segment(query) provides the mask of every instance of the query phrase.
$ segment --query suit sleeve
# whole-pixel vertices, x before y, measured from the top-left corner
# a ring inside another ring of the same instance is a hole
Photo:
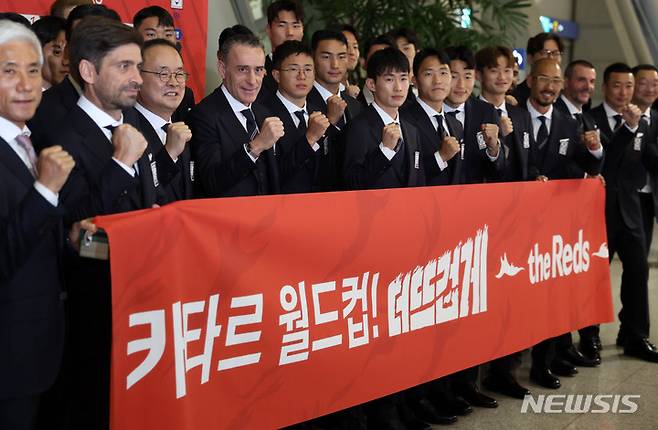
[[[356,190],[361,189],[367,189],[391,166],[391,162],[388,160],[379,147],[379,142],[374,142],[368,133],[367,124],[359,122],[353,122],[346,127],[345,134],[345,146],[344,179],[347,188]]]

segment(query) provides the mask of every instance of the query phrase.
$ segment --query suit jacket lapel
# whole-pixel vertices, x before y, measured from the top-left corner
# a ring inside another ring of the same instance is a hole
[[[28,187],[32,186],[34,179],[28,169],[20,158],[4,139],[0,138],[0,162],[10,171],[23,183]]]
[[[400,120],[402,134],[405,144],[404,146],[407,153],[409,167],[409,171],[407,183],[407,186],[415,186],[418,179],[418,170],[416,167],[416,154],[418,153],[418,149],[416,145],[417,141],[417,136],[414,129],[412,127],[407,121]]]
[[[83,137],[84,141],[84,147],[104,164],[112,156],[113,150],[112,144],[101,130],[91,118],[80,108],[77,105],[73,108],[71,120],[77,134]]]

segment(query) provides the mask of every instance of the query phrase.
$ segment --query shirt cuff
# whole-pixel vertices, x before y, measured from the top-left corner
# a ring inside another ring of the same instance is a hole
[[[498,141],[498,149],[496,155],[497,156],[494,156],[490,155],[488,146],[485,150],[485,152],[487,156],[492,162],[497,160],[500,154],[501,150],[501,143],[499,139]]]
[[[251,160],[255,163],[257,162],[258,158],[259,157],[255,157],[248,151],[247,146],[248,145],[245,145],[243,146],[244,150]]]
[[[134,178],[136,174],[134,169],[131,167],[118,160],[117,158],[113,157],[111,158],[131,176]]]
[[[387,147],[382,144],[384,143],[380,143],[379,147],[382,152],[389,161],[395,156],[396,152]]]
[[[448,167],[448,165],[441,157],[439,151],[436,151],[434,154],[435,159],[440,170],[441,171],[442,171]]]
[[[640,125],[636,125],[636,126],[632,128],[626,123],[625,124],[626,128],[630,131],[632,132],[630,133],[634,133],[638,130],[639,126]]]
[[[594,150],[592,150],[588,148],[589,152],[597,159],[601,159],[603,156],[603,149],[601,145],[598,149]]]
[[[53,206],[56,207],[58,206],[58,193],[55,193],[39,182],[34,182],[34,187],[39,194]]]

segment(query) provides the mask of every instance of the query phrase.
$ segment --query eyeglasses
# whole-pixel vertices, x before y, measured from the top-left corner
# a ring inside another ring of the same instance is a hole
[[[551,78],[547,76],[541,75],[536,77],[537,82],[543,85],[554,84],[552,85],[560,86],[564,83],[562,78]]]
[[[300,72],[304,72],[304,74],[309,75],[314,73],[314,68],[309,66],[307,67],[291,66],[285,69],[281,69],[282,72],[289,72],[296,75],[300,74]]]
[[[189,74],[183,71],[172,72],[168,70],[163,70],[158,72],[145,70],[142,69],[141,72],[146,73],[157,75],[162,82],[165,83],[169,82],[171,77],[174,75],[176,82],[183,84],[187,81]]]
[[[543,49],[539,52],[544,56],[550,58],[556,58],[564,54],[562,53],[564,52],[557,50],[551,50]]]

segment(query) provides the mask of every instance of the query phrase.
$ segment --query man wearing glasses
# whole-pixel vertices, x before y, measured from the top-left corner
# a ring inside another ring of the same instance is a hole
[[[195,191],[205,197],[220,197],[274,194],[279,192],[279,174],[275,156],[275,143],[284,135],[284,125],[278,117],[268,117],[268,112],[254,102],[259,94],[265,72],[265,57],[262,44],[254,34],[236,33],[227,36],[226,32],[234,33],[233,27],[223,31],[219,39],[218,66],[220,75],[223,79],[223,84],[198,104],[190,113],[188,120],[193,136],[191,142],[192,159],[195,163]]]
[[[564,45],[561,39],[556,35],[552,33],[539,33],[528,40],[526,52],[527,52],[527,65],[531,68],[536,61],[545,58],[550,58],[560,65],[564,49]],[[526,102],[530,95],[530,90],[527,79],[517,85],[512,94],[518,102],[519,106],[524,107]]]
[[[172,178],[162,178],[163,186],[158,188],[157,203],[161,205],[175,201],[192,197],[192,182],[193,165],[191,165],[189,150],[186,145],[191,138],[191,131],[185,123],[172,121],[172,116],[184,98],[185,85],[188,75],[183,68],[182,57],[171,42],[161,39],[146,41],[142,50],[143,63],[141,68],[142,84],[135,108],[139,113],[140,129],[147,140],[151,153],[157,153],[165,149],[177,167]],[[155,164],[154,178],[160,183],[159,173]]]

